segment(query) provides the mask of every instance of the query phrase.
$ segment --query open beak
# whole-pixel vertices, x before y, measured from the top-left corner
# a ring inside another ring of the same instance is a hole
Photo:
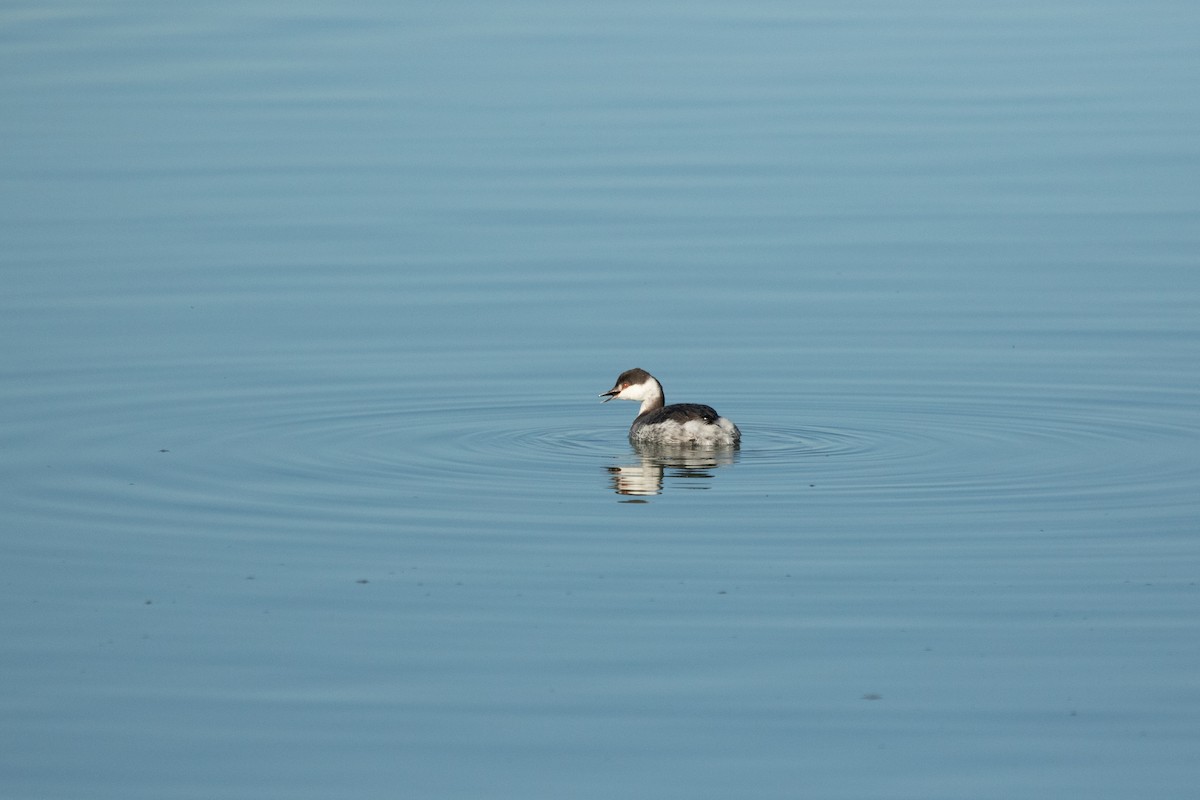
[[[620,390],[614,386],[614,388],[597,396],[606,398],[603,402],[607,402],[612,399],[618,394]]]

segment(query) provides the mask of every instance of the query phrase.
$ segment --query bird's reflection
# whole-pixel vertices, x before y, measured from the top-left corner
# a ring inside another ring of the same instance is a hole
[[[613,490],[619,494],[629,496],[650,496],[662,494],[665,477],[681,479],[680,488],[705,489],[709,487],[715,469],[735,463],[738,451],[736,446],[713,448],[705,448],[688,445],[672,445],[639,443],[633,445],[631,460],[636,458],[636,463],[607,467]]]

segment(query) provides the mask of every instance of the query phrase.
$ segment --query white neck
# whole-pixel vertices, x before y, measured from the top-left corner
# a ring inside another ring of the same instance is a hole
[[[653,410],[664,407],[665,397],[660,383],[655,378],[637,387],[630,387],[630,391],[635,388],[640,389],[639,396],[634,396],[629,399],[640,399],[642,402],[638,414],[639,416]]]

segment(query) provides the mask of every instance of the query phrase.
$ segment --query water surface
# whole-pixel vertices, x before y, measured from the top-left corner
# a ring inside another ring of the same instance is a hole
[[[1200,387],[1200,112],[1195,10],[1177,3],[855,4],[715,3],[207,3],[194,7],[65,1],[8,4],[2,23],[0,385],[0,602],[0,788],[7,797],[797,797],[1190,797],[1197,782]],[[597,399],[619,372],[638,365],[662,379],[669,401],[709,402],[744,431],[740,450],[666,457],[636,452],[624,436],[636,407]]]

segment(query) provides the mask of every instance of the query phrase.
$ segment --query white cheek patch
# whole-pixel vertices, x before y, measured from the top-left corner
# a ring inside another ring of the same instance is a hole
[[[635,384],[627,387],[620,392],[617,396],[618,399],[637,401],[641,401],[645,399],[645,395],[644,386],[640,384]]]

